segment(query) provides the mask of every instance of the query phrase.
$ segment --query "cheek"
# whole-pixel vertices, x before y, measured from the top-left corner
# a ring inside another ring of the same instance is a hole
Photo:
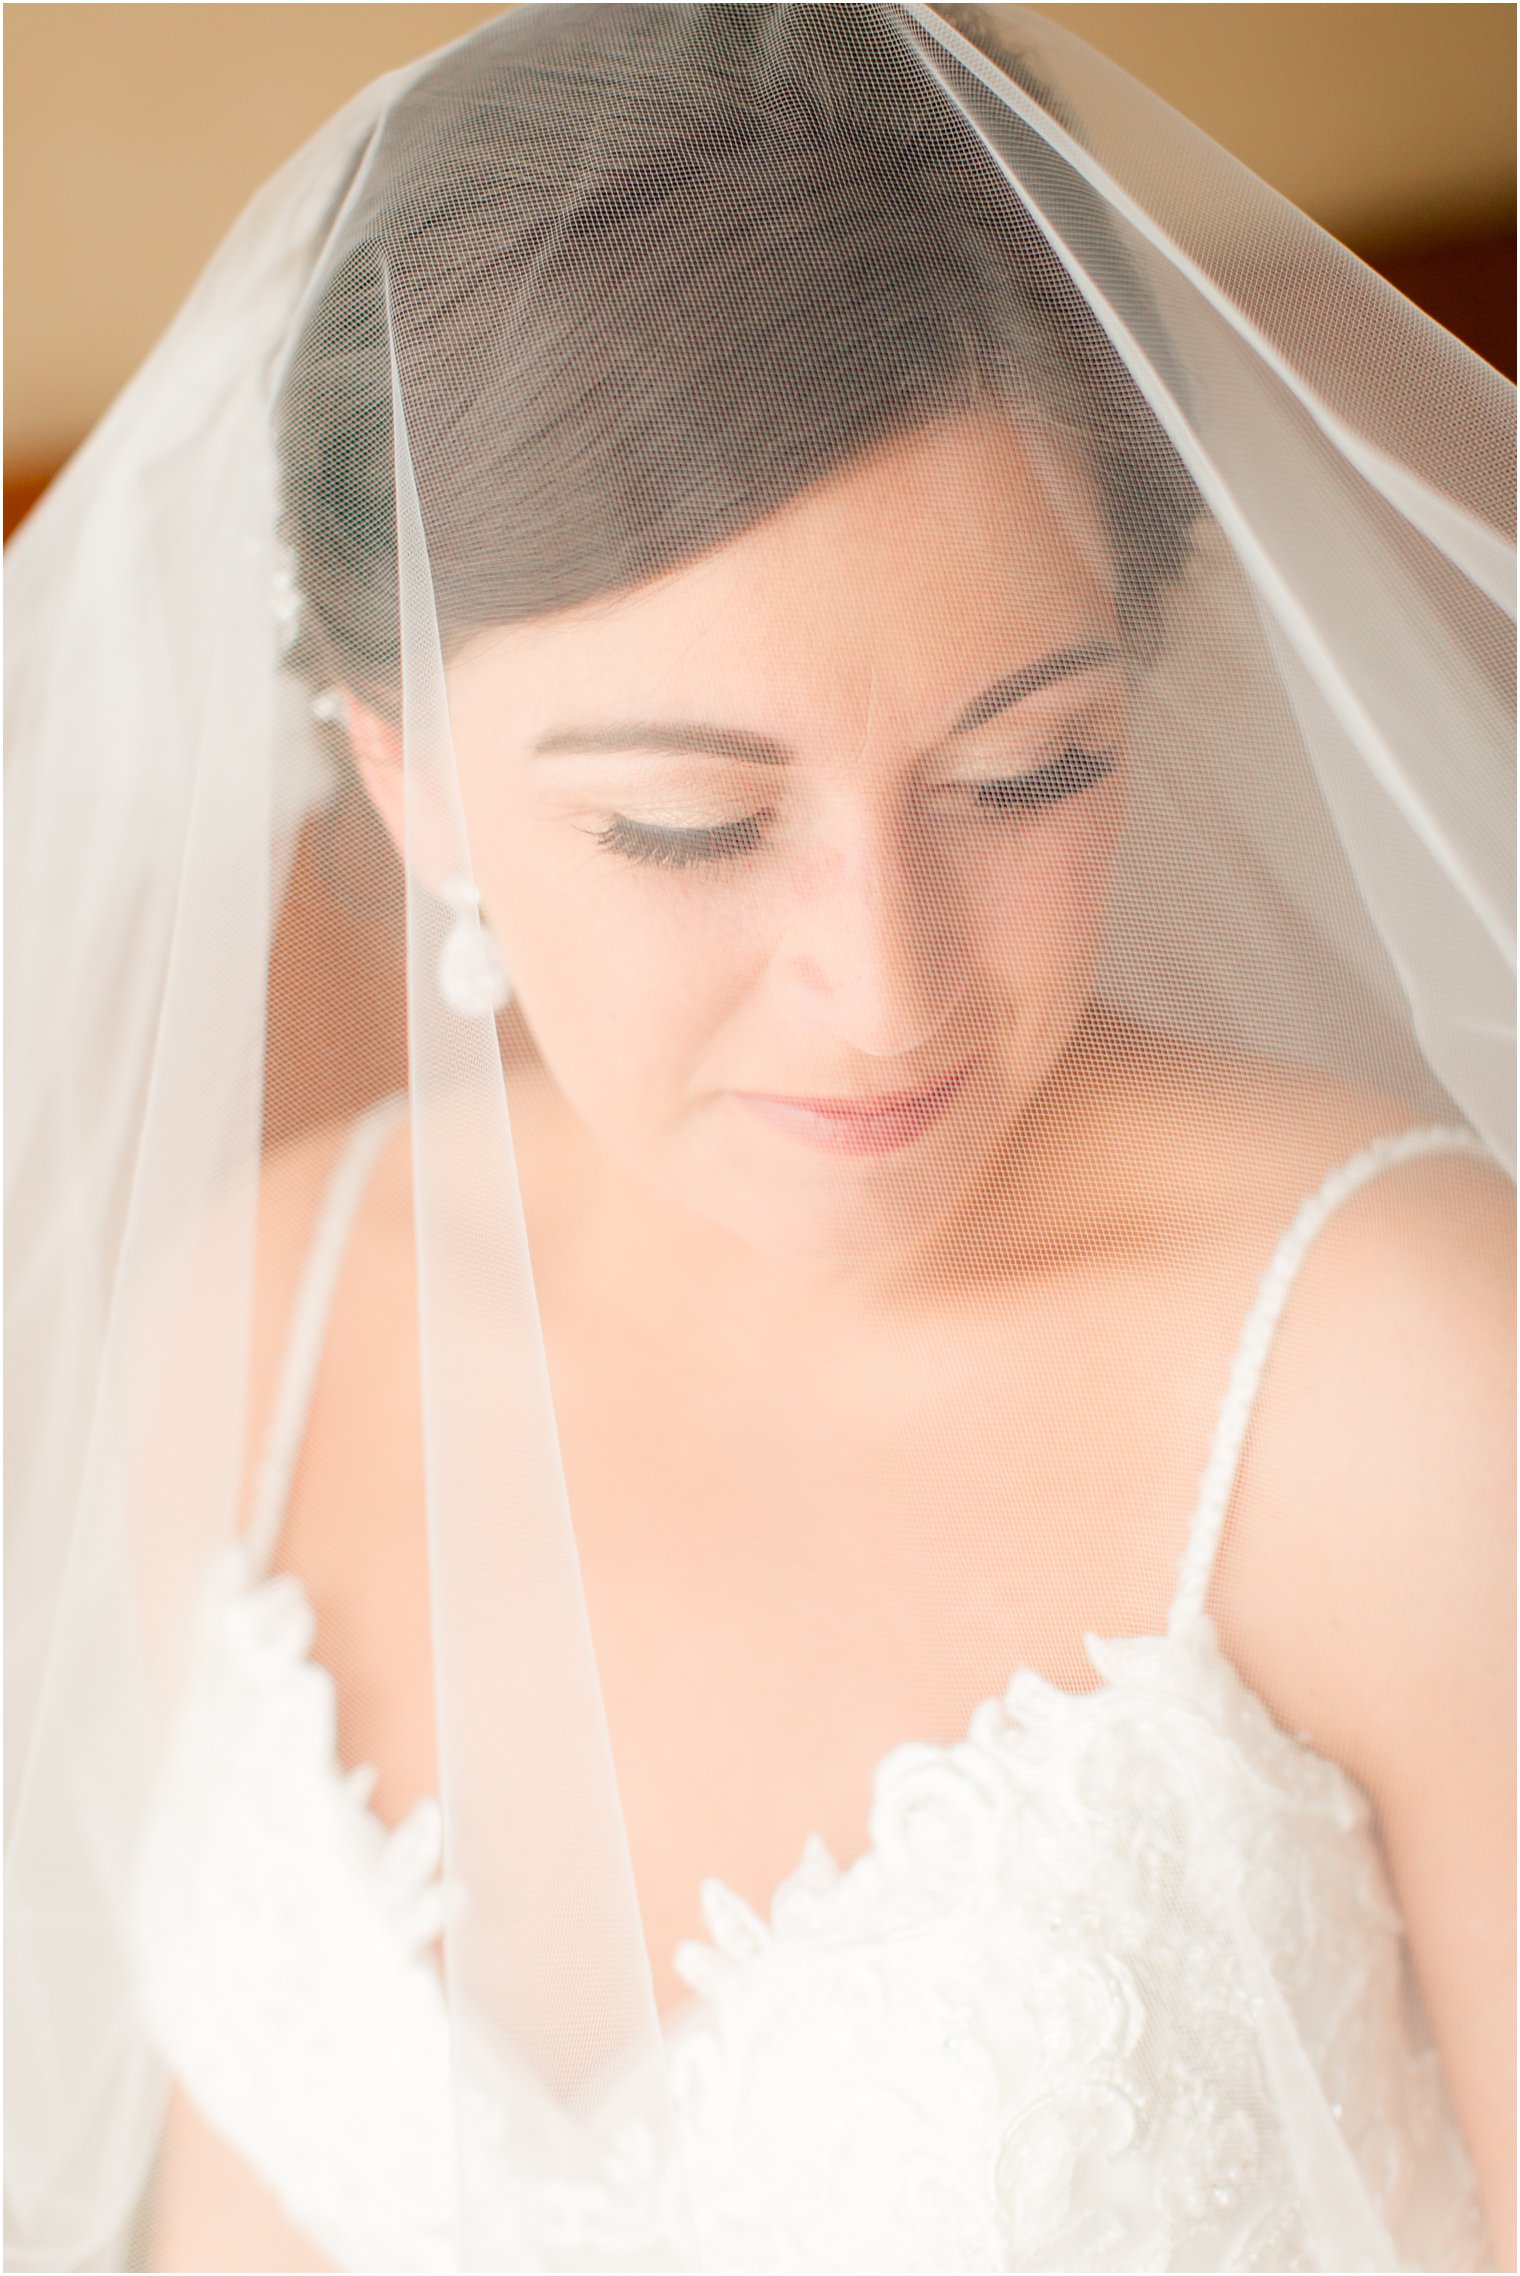
[[[1122,792],[1109,783],[1012,841],[1006,860],[997,866],[988,899],[986,933],[990,959],[998,969],[1028,975],[1044,970],[1055,974],[1090,961],[1102,926],[1123,816]]]
[[[707,1047],[753,980],[755,955],[740,908],[713,883],[695,892],[679,878],[631,869],[594,846],[556,847],[547,833],[537,856],[525,835],[514,858],[497,864],[500,918],[493,917],[528,1025],[551,1072],[573,1102],[604,1125],[609,1117],[630,1129],[657,1117],[683,1094]]]

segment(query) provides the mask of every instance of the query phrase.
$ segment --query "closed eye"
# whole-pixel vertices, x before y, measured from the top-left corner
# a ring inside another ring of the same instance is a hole
[[[1038,811],[1087,791],[1113,772],[1118,760],[1116,754],[1089,752],[1072,747],[1044,765],[1022,775],[962,783],[953,787],[971,790],[980,810],[997,813],[1028,813]]]
[[[636,864],[672,870],[736,860],[756,850],[762,844],[772,811],[763,809],[724,824],[688,829],[642,823],[615,813],[606,827],[592,833],[598,844]],[[1041,811],[1090,789],[1113,772],[1118,760],[1114,753],[1092,753],[1071,746],[1045,765],[1015,777],[950,782],[942,787],[955,793],[970,792],[979,811],[996,815],[1026,815]]]
[[[693,829],[681,829],[640,823],[621,815],[614,815],[606,828],[593,833],[598,843],[636,863],[672,869],[739,858],[755,849],[761,841],[769,812],[763,810],[724,824]]]

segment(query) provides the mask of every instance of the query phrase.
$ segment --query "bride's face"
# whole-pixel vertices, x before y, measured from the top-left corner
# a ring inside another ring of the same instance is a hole
[[[877,1254],[925,1234],[979,1176],[1070,1037],[1090,985],[1121,809],[1126,690],[1107,553],[1092,489],[1052,438],[986,414],[903,438],[692,565],[605,603],[479,636],[449,668],[449,708],[476,878],[542,1059],[571,1106],[623,1167],[754,1244],[811,1256]]]

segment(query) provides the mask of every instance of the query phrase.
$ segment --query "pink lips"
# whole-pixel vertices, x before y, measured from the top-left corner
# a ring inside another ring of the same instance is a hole
[[[885,1154],[910,1144],[939,1119],[963,1083],[970,1061],[936,1085],[919,1091],[888,1094],[869,1099],[827,1099],[737,1092],[735,1096],[754,1112],[802,1142],[823,1151],[851,1155]]]

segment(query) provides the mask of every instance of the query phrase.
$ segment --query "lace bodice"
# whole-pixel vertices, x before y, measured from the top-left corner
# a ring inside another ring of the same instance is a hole
[[[1474,2268],[1484,2252],[1475,2185],[1419,2004],[1365,1796],[1339,1768],[1281,1730],[1221,1654],[1204,1600],[1247,1422],[1275,1325],[1302,1257],[1332,1209],[1384,1167],[1470,1138],[1436,1129],[1380,1141],[1331,1174],[1288,1229],[1260,1286],[1231,1371],[1166,1634],[1086,1640],[1098,1687],[1070,1693],[1025,1670],[975,1712],[963,1743],[899,1745],[877,1767],[867,1852],[843,1871],[814,1838],[762,1917],[716,1880],[701,1890],[708,1940],[682,1945],[676,1967],[692,1993],[664,2026],[676,2127],[707,2268],[805,2270]],[[390,1112],[361,1122],[333,1185],[300,1299],[253,1525],[209,1578],[190,1683],[138,1875],[136,1921],[143,2004],[164,2055],[208,2120],[276,2192],[292,2219],[342,2269],[449,2269],[455,2185],[448,2009],[431,1949],[448,1905],[434,1804],[388,1831],[368,1808],[369,1774],[339,1772],[334,1684],[310,1656],[314,1617],[297,1580],[267,1573],[347,1229]],[[464,2050],[461,2118],[499,2173],[500,2266],[623,2264],[659,2211],[657,2162],[611,2131],[606,2171],[566,2170],[544,2100],[483,2047]]]

